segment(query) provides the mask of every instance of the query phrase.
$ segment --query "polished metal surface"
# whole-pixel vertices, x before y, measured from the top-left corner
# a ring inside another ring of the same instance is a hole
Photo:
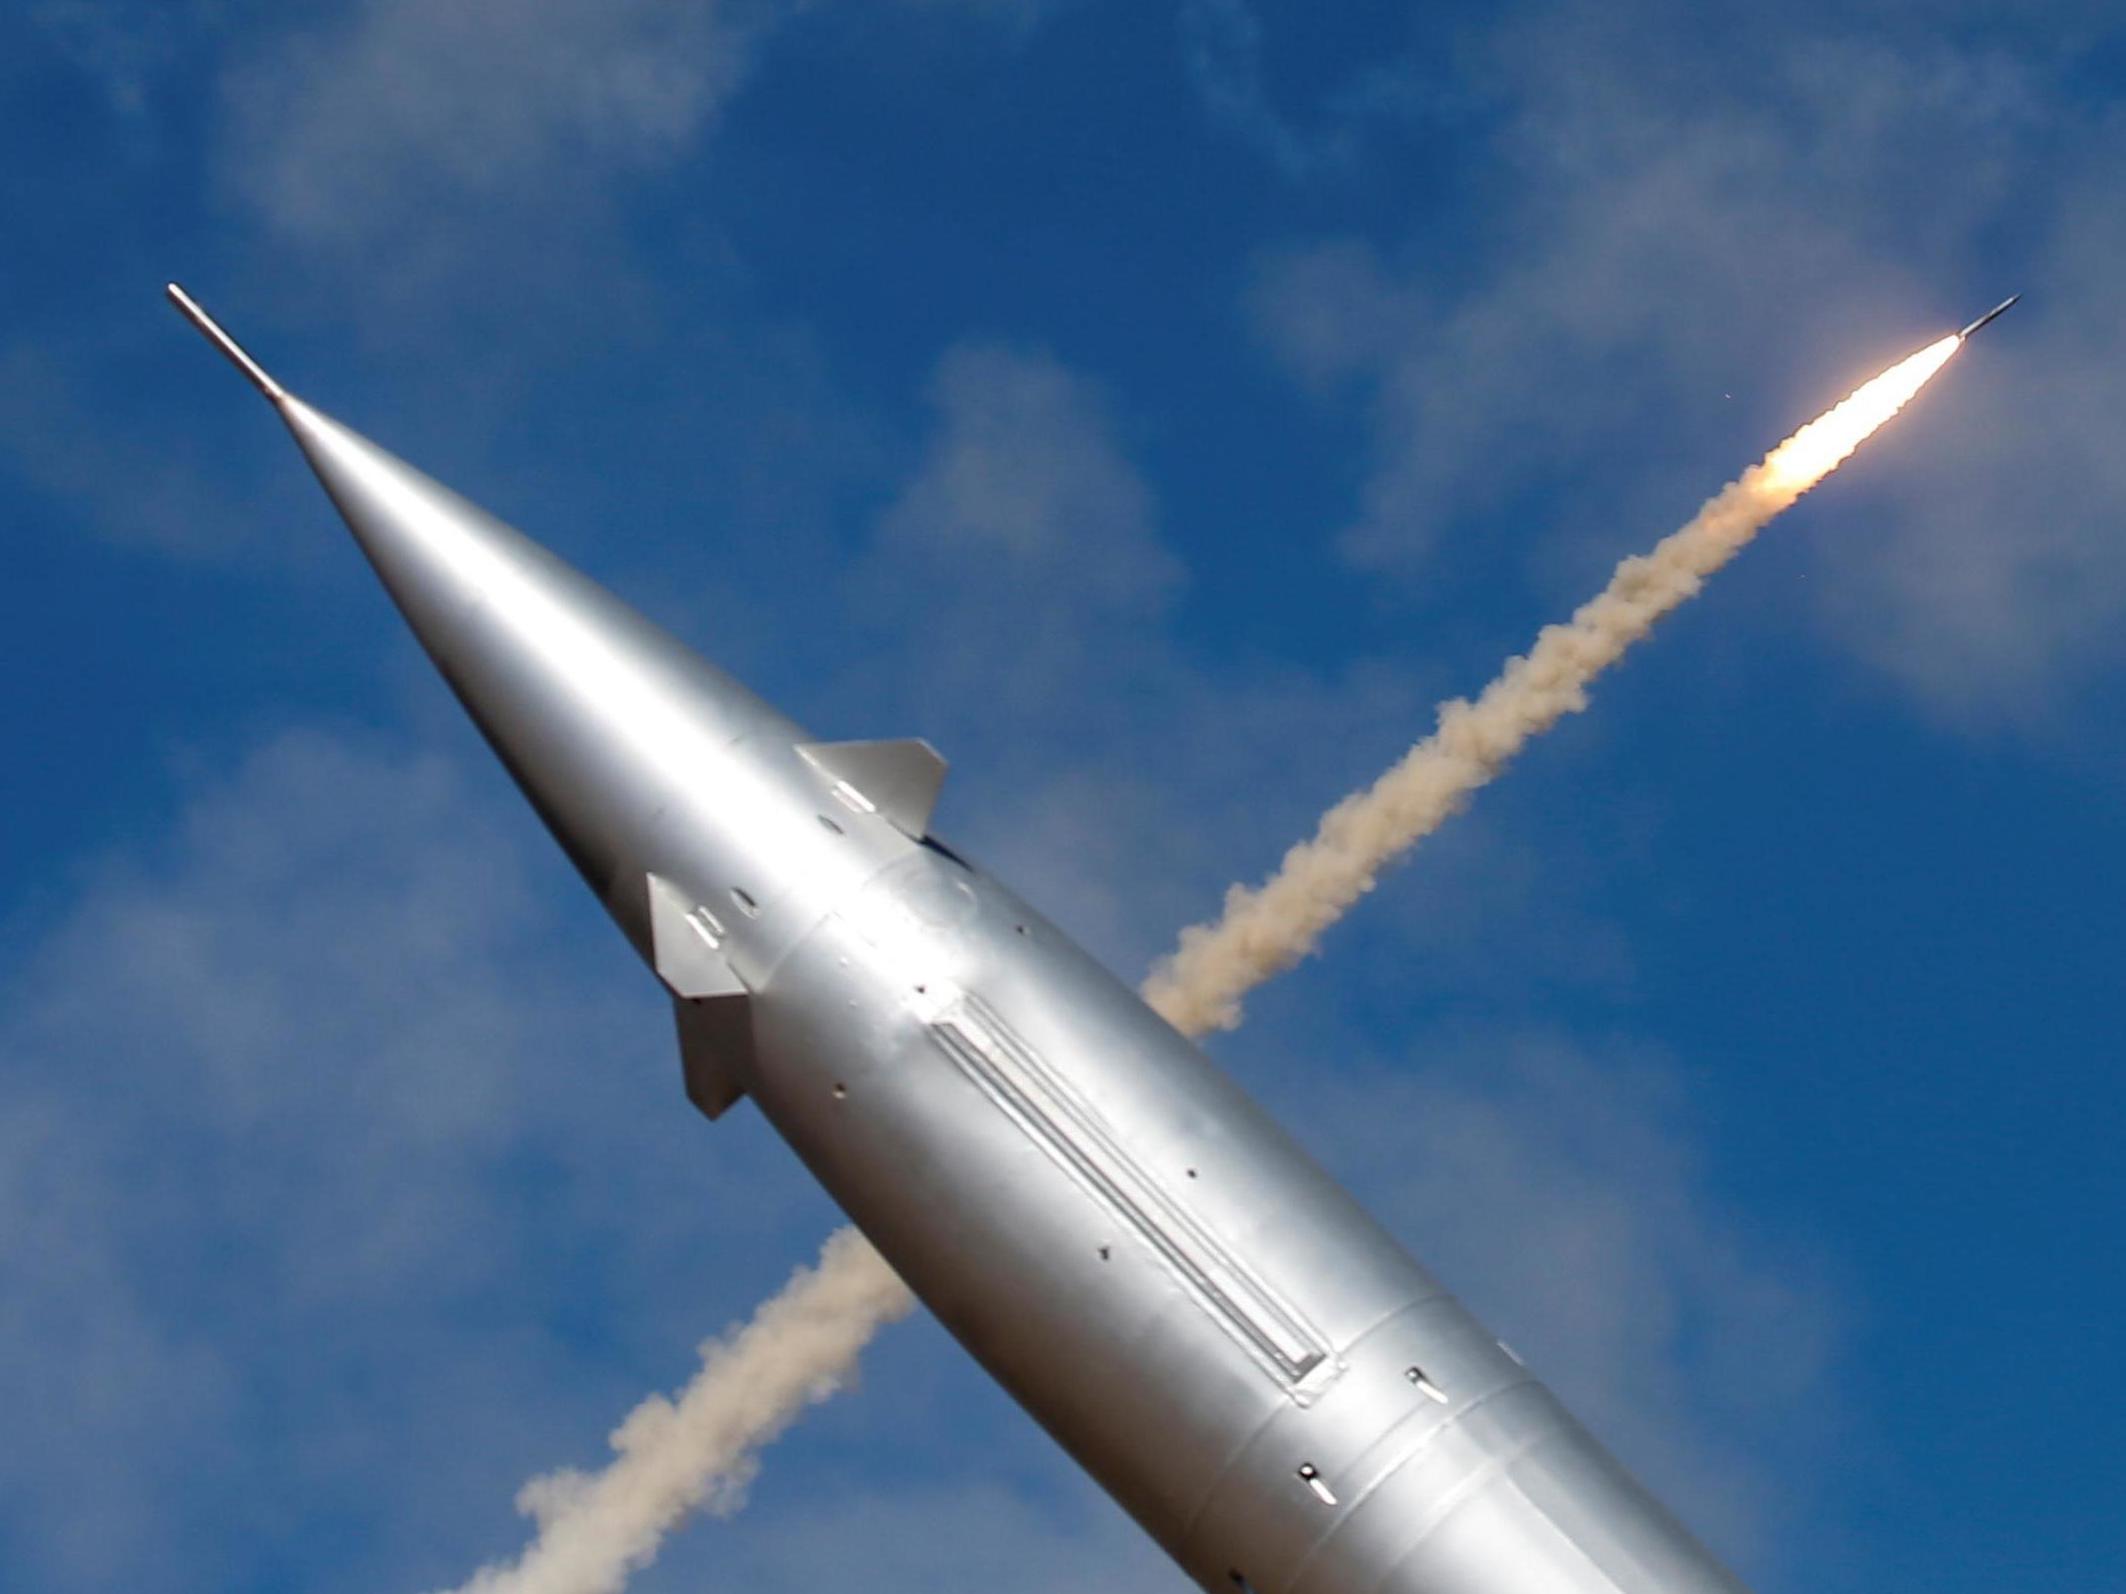
[[[168,283],[165,291],[172,304],[268,399],[277,402],[284,396],[283,391],[217,323],[177,283]]]
[[[942,1322],[1206,1590],[1298,1594],[1742,1594],[1738,1584],[1574,1422],[1529,1373],[1196,1048],[1024,902],[927,833],[943,762],[922,743],[820,743],[597,586],[484,512],[276,386],[175,289],[172,295],[274,403],[399,608],[488,741],[675,1003],[688,1094],[712,1117],[749,1096]]]

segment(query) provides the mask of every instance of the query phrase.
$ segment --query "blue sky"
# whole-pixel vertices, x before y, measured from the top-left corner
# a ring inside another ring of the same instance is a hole
[[[836,1215],[749,1111],[708,1126],[684,1104],[663,1005],[429,674],[268,413],[159,300],[183,280],[294,389],[556,546],[828,736],[926,734],[954,760],[939,824],[1130,975],[1426,729],[1434,701],[1482,685],[1502,658],[1852,383],[2018,289],[2028,296],[1871,447],[1766,535],[1213,1047],[1764,1593],[2114,1587],[2126,1562],[2119,986],[2126,891],[2126,373],[2126,32],[2106,5],[1539,3],[1492,7],[1000,0],[358,0],[353,5],[33,0],[0,18],[8,249],[0,339],[0,514],[9,545],[0,1030],[0,1562],[24,1588],[431,1589],[522,1543],[512,1495],[533,1473],[598,1461],[609,1425],[810,1254]],[[678,1537],[640,1589],[1174,1590],[1181,1580],[927,1321],[882,1338],[863,1383],[775,1447],[744,1511]]]

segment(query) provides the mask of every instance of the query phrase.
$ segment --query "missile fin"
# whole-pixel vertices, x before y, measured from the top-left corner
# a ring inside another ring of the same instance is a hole
[[[652,873],[647,879],[653,959],[656,972],[672,993],[685,1087],[690,1100],[713,1121],[744,1094],[743,1076],[752,1051],[750,995],[722,950],[724,931],[719,919],[669,881]]]
[[[673,1000],[686,1094],[696,1107],[713,1122],[744,1095],[743,1070],[753,1050],[750,998],[742,995]]]
[[[722,950],[725,932],[721,923],[707,908],[697,905],[673,883],[653,874],[647,877],[654,968],[675,998],[683,1000],[742,997],[748,993]]]
[[[928,742],[918,739],[810,743],[798,746],[799,753],[831,782],[837,797],[850,807],[879,813],[912,838],[919,840],[927,834],[931,814],[949,765]]]

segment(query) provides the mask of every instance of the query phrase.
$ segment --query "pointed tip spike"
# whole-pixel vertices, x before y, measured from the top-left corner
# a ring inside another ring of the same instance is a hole
[[[166,285],[166,294],[175,307],[270,401],[278,405],[287,397],[285,390],[258,365],[179,284],[171,282]]]

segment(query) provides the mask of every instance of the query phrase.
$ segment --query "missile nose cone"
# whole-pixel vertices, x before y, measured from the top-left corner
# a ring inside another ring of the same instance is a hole
[[[175,306],[269,401],[279,406],[287,396],[284,389],[267,374],[215,320],[177,284],[172,282],[166,285],[167,296]]]
[[[2020,293],[2011,296],[1963,328],[1957,335],[1961,338],[1968,338],[2002,314],[2019,300]]]
[[[541,546],[369,439],[280,387],[178,286],[167,289],[172,303],[269,400],[414,635],[565,850],[639,947],[651,946],[642,887],[655,817],[664,812],[669,769],[697,769],[703,756],[753,735],[794,746],[804,735],[690,650]]]

